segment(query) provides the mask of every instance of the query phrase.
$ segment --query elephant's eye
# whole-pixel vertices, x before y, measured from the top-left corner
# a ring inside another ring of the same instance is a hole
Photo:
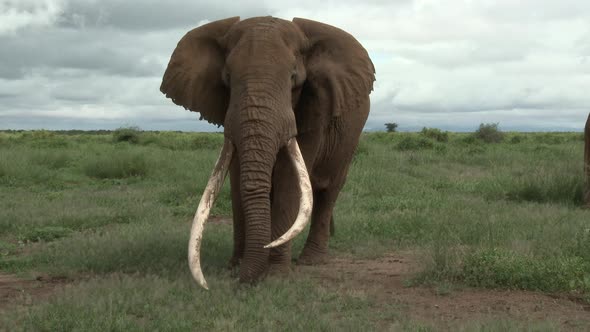
[[[291,75],[291,80],[292,86],[295,86],[297,81],[297,73],[294,71]]]

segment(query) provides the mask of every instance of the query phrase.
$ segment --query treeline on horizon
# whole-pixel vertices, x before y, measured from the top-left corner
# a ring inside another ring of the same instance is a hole
[[[86,134],[93,135],[110,135],[122,129],[127,129],[131,128],[137,131],[153,133],[205,133],[220,134],[224,131],[215,131],[211,132],[201,131],[164,130],[156,130],[142,129],[138,127],[120,127],[115,129],[66,129],[68,130],[61,129],[57,130],[47,129],[0,129],[0,133],[5,133],[9,134],[13,133],[17,133],[45,131],[63,135],[82,135]],[[503,131],[507,133],[560,133],[583,133],[583,129],[579,130],[563,131],[560,130],[554,131],[545,131],[541,130],[537,131],[523,131],[515,130]],[[420,132],[425,129],[438,129],[433,127],[423,127],[422,129],[408,130],[396,130],[392,132],[413,133]],[[380,130],[374,129],[376,130],[365,130],[362,132],[370,133],[387,132],[391,132],[386,129]],[[445,132],[454,133],[471,133],[478,130],[476,128],[472,131],[462,131],[464,130],[454,131],[450,130]]]

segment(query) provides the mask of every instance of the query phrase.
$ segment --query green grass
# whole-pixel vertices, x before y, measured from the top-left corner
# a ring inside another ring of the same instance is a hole
[[[520,254],[510,250],[494,248],[490,249],[480,250],[467,256],[463,265],[461,276],[468,285],[479,287],[487,287],[491,288],[502,287],[530,290],[553,291],[566,291],[584,293],[590,292],[590,276],[587,272],[590,268],[584,258],[575,256],[553,257],[537,257]]]
[[[57,226],[43,226],[45,227],[33,228],[29,230],[21,238],[21,240],[27,242],[37,242],[42,241],[49,242],[60,238],[68,235],[73,231],[69,228]]]
[[[367,330],[374,326],[364,314],[372,305],[366,298],[345,294],[336,294],[307,280],[289,280],[292,286],[286,288],[281,280],[269,280],[262,285],[251,287],[240,287],[228,276],[212,283],[215,291],[205,292],[200,290],[186,274],[173,280],[153,275],[134,275],[112,274],[67,288],[57,297],[45,303],[29,308],[24,319],[16,324],[15,314],[4,317],[2,326],[31,330],[55,331],[60,330],[94,331],[163,330],[183,331],[192,330],[206,331],[233,330],[248,331],[275,330],[279,323],[281,330]]]
[[[121,150],[94,158],[88,158],[83,166],[84,172],[87,176],[102,179],[115,179],[146,176],[148,172],[148,165],[145,157],[141,154],[125,150]]]
[[[122,140],[117,132],[0,132],[0,270],[31,277],[41,274],[72,277],[77,282],[53,296],[20,309],[7,310],[0,315],[0,325],[13,330],[228,330],[240,328],[246,330],[372,330],[391,326],[400,330],[435,330],[429,323],[410,321],[399,307],[379,304],[365,293],[336,291],[311,278],[269,279],[254,287],[239,286],[226,267],[232,250],[232,230],[230,225],[207,225],[203,246],[203,268],[212,290],[203,292],[191,281],[186,264],[186,246],[191,219],[223,141],[221,134],[134,131]],[[436,284],[442,293],[452,292],[453,285],[569,293],[590,299],[590,211],[581,208],[583,187],[582,144],[579,133],[505,133],[502,143],[488,144],[470,134],[448,133],[426,128],[422,133],[364,133],[335,211],[336,232],[330,243],[332,254],[368,258],[402,250],[420,251],[423,267],[412,283]],[[474,321],[460,327],[466,331],[521,330],[523,322],[509,320],[492,323]],[[213,215],[232,214],[228,183],[214,207]],[[306,237],[302,234],[294,243],[294,257],[298,254]],[[538,330],[556,330],[554,322],[539,323]]]

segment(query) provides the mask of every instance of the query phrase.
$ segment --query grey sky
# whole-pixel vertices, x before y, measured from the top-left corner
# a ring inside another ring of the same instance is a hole
[[[502,128],[514,130],[581,130],[590,109],[590,1],[582,0],[457,0],[317,1],[305,0],[296,2],[279,0],[255,1],[218,0],[214,1],[176,0],[0,0],[0,129],[111,129],[126,125],[137,125],[145,129],[176,130],[220,130],[198,119],[198,115],[174,105],[159,92],[160,80],[170,55],[178,40],[189,30],[203,23],[231,16],[249,17],[271,15],[287,19],[305,17],[337,26],[353,34],[369,51],[377,70],[377,80],[372,97],[372,110],[366,128],[382,130],[384,122],[398,122],[401,129],[411,130],[427,126],[455,130],[472,130],[483,122],[499,122]]]

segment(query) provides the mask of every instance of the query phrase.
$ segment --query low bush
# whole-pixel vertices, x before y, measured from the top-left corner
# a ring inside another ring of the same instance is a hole
[[[403,151],[413,151],[427,149],[432,149],[434,146],[434,142],[430,139],[420,136],[404,136],[401,140],[396,146],[397,149]]]
[[[141,133],[141,129],[138,127],[131,126],[133,127],[123,127],[116,129],[113,133],[113,142],[127,142],[137,144],[140,140]]]
[[[440,129],[436,128],[428,128],[424,127],[421,131],[420,133],[424,136],[428,138],[430,138],[438,142],[448,142],[449,138],[449,133],[445,131],[441,131]]]
[[[523,142],[525,138],[523,137],[525,136],[518,135],[514,135],[516,136],[512,136],[509,141],[512,144],[519,144]]]
[[[499,143],[503,141],[504,137],[504,133],[500,131],[498,127],[498,123],[493,123],[485,124],[481,123],[479,127],[474,133],[474,137],[484,142],[489,143]]]

